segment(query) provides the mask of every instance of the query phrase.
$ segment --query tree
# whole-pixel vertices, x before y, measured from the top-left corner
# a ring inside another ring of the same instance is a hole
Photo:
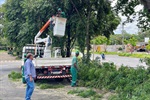
[[[122,13],[122,15],[127,16],[127,18],[126,22],[133,22],[136,15],[140,16],[139,17],[137,21],[138,21],[137,26],[143,30],[143,31],[148,30],[150,29],[150,22],[149,24],[150,18],[150,13],[148,12],[150,3],[149,0],[117,0],[117,5],[115,7],[116,12],[118,13]],[[136,7],[141,4],[143,3],[144,4],[146,9],[143,9],[139,11],[135,11]],[[141,1],[143,2],[140,2]]]
[[[123,41],[126,43],[124,44],[128,44],[131,45],[130,48],[131,54],[133,52],[137,43],[137,40],[134,36],[134,35],[128,40]]]
[[[149,53],[150,49],[150,42],[149,40],[147,47],[146,45],[146,49]]]
[[[53,46],[57,46],[61,47],[63,53],[65,52],[64,48],[68,49],[67,50],[67,55],[65,56],[69,57],[71,53],[70,52],[76,40],[77,40],[79,45],[82,49],[83,54],[86,45],[87,49],[87,53],[88,57],[87,57],[89,60],[90,40],[96,36],[100,35],[101,32],[103,36],[109,37],[111,33],[112,34],[113,34],[113,30],[116,28],[120,21],[113,11],[111,9],[110,2],[109,2],[105,0],[95,0],[91,1],[91,0],[86,1],[76,0],[77,1],[69,0],[62,1],[58,0],[7,0],[3,7],[5,10],[4,15],[5,13],[5,34],[11,43],[16,49],[16,51],[20,52],[22,48],[25,44],[29,44],[33,43],[34,36],[35,36],[40,29],[46,22],[51,16],[56,14],[58,8],[62,8],[62,9],[66,14],[67,19],[66,32],[65,36],[62,38],[54,37],[52,33],[53,32],[48,29],[46,29],[44,33],[50,34],[53,40]],[[42,34],[41,38],[42,37],[45,37],[46,34]]]
[[[123,34],[117,34],[111,35],[109,41],[110,39],[110,44],[112,45],[116,44],[117,45],[122,45],[122,41],[123,39],[128,40],[133,36],[125,31],[123,31]],[[136,37],[137,38],[135,34],[134,37]]]
[[[120,21],[120,20],[114,13],[111,8],[110,3],[109,1],[103,0],[88,0],[84,1],[79,1],[81,2],[80,4],[82,5],[80,9],[81,9],[80,14],[81,15],[82,13],[82,16],[78,16],[83,19],[81,19],[83,23],[83,29],[79,31],[87,37],[79,37],[82,39],[77,39],[81,41],[82,40],[87,42],[84,44],[83,42],[83,46],[84,45],[86,45],[87,51],[87,62],[90,58],[90,52],[89,52],[91,48],[90,45],[90,43],[91,39],[99,35],[103,35],[107,37],[108,39],[110,35],[113,34],[113,30],[117,27]],[[79,23],[80,25],[82,24],[80,23]],[[84,46],[80,47],[83,48],[83,47]]]
[[[139,42],[144,42],[144,38],[146,37],[150,37],[150,30],[148,30],[144,32],[139,32],[137,36],[139,36],[137,38]]]
[[[96,45],[107,44],[108,43],[108,39],[104,36],[99,36],[91,40],[91,43]]]

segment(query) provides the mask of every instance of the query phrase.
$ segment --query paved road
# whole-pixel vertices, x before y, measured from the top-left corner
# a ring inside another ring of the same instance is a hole
[[[141,63],[140,60],[140,58],[134,58],[128,57],[124,57],[116,55],[104,55],[106,56],[106,60],[102,60],[102,62],[112,62],[119,67],[122,65],[130,67],[134,67],[135,68],[139,66],[144,66],[146,69],[147,67],[145,63]],[[94,57],[94,60],[97,56],[100,57],[102,57],[100,55],[96,54],[95,53],[93,57],[93,53],[91,56],[91,60],[93,60]],[[73,55],[75,55],[74,51],[72,54]],[[82,56],[82,54],[80,53],[81,58]]]
[[[146,68],[147,67],[145,63],[141,63],[140,60],[140,58],[135,58],[127,57],[123,57],[116,55],[106,55],[106,60],[103,60],[104,63],[105,61],[108,62],[113,62],[118,66],[124,65],[130,67],[144,66]],[[97,54],[95,54],[94,57],[95,58],[97,56],[101,56]]]

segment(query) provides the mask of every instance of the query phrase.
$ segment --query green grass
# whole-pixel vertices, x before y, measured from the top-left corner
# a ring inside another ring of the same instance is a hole
[[[70,94],[77,94],[75,95],[80,96],[84,98],[91,98],[91,100],[98,100],[103,97],[102,96],[102,95],[95,92],[94,90],[90,89],[85,90],[79,89],[78,88],[73,90],[72,90],[67,93]]]
[[[118,53],[116,52],[95,52],[95,54],[102,54],[103,53],[107,55],[118,55]]]
[[[150,57],[150,54],[141,53],[141,54],[136,53],[130,54],[132,53],[120,53],[117,55],[122,56],[128,57],[139,58],[145,58]]]
[[[0,53],[7,52],[4,50],[0,50]]]
[[[37,83],[37,85],[38,85],[40,89],[52,89],[63,88],[65,86],[61,84],[54,84],[42,83]]]
[[[99,54],[103,53],[107,55],[115,55],[127,57],[139,58],[143,58],[150,57],[150,54],[142,53],[131,53],[133,54],[124,52],[121,53],[113,52],[95,52],[95,54]]]
[[[16,72],[12,71],[9,75],[8,73],[8,77],[13,80],[16,81],[21,79],[22,77],[21,73]]]

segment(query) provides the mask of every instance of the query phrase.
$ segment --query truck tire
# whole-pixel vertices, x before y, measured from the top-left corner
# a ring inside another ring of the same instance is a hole
[[[55,81],[57,82],[61,82],[65,79],[63,78],[55,78]]]

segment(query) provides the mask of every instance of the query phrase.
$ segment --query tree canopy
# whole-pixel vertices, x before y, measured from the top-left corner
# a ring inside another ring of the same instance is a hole
[[[127,16],[127,21],[125,22],[131,22],[135,21],[133,20],[137,15],[138,17],[137,22],[138,20],[137,26],[143,30],[141,31],[149,30],[150,28],[150,16],[149,9],[150,4],[149,0],[117,0],[117,5],[115,7],[115,11],[118,13],[122,13],[122,15]],[[144,4],[145,8],[144,10],[144,8],[138,11],[134,10],[136,9],[140,6],[138,5],[142,5],[140,4]],[[147,6],[148,4],[149,6]]]
[[[50,35],[53,39],[53,46],[60,46],[64,52],[66,47],[67,53],[63,55],[65,55],[69,57],[71,53],[70,52],[76,40],[83,54],[84,52],[85,47],[87,47],[87,53],[89,56],[90,44],[91,39],[99,35],[105,35],[108,39],[110,35],[113,34],[113,30],[115,30],[120,22],[120,21],[119,17],[115,14],[110,5],[111,4],[109,1],[105,0],[75,0],[77,1],[69,0],[62,1],[58,0],[6,0],[6,2],[4,3],[0,9],[3,9],[4,17],[3,23],[4,27],[4,34],[11,44],[11,46],[16,48],[17,49],[15,50],[20,52],[22,48],[25,44],[29,44],[33,43],[33,42],[34,37],[40,29],[52,15],[56,15],[57,9],[60,8],[66,13],[67,21],[66,32],[64,37],[62,38],[54,37],[52,33],[53,32],[48,29],[46,29],[44,33],[41,37],[45,37],[46,34],[50,34]]]

